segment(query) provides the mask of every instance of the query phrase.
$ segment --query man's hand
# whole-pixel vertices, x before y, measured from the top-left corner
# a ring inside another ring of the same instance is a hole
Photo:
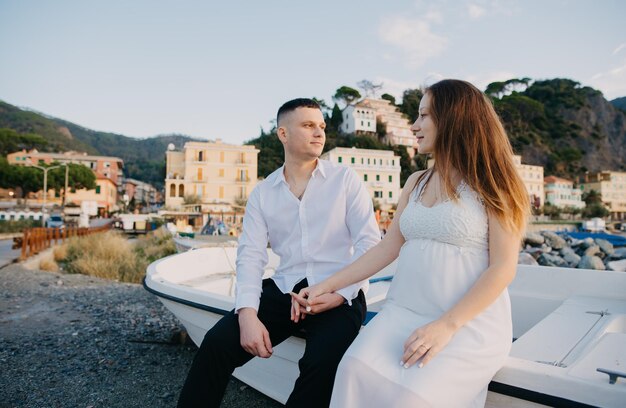
[[[243,308],[238,310],[238,318],[240,330],[240,344],[247,352],[255,356],[265,358],[269,358],[273,352],[268,330],[258,318],[256,310],[252,308]]]
[[[304,319],[307,314],[314,315],[337,307],[341,305],[345,302],[345,298],[339,294],[335,293],[325,293],[315,297],[315,302],[311,303],[304,297],[308,295],[308,288],[303,288],[299,294],[291,293],[292,299],[291,319],[297,323],[300,319]]]

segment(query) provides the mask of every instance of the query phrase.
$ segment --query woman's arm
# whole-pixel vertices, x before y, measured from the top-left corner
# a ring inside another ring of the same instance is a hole
[[[493,303],[502,292],[512,281],[516,272],[520,241],[520,235],[504,230],[501,224],[494,215],[489,215],[489,266],[481,275],[477,281],[458,303],[436,320],[415,330],[404,344],[404,353],[401,363],[407,368],[423,357],[420,367],[426,364],[441,350],[446,346],[457,330]]]
[[[294,302],[292,309],[292,320],[299,321],[301,309],[295,306],[298,302],[310,314],[314,314],[316,310],[316,298],[326,293],[330,293],[370,277],[388,265],[396,259],[405,240],[400,231],[399,224],[400,217],[408,203],[410,195],[421,172],[417,172],[408,177],[398,203],[397,209],[389,229],[382,241],[365,253],[354,262],[325,280],[316,285],[302,289],[298,295],[292,294]]]

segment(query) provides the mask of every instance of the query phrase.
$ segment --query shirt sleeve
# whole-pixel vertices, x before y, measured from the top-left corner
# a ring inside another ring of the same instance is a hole
[[[268,229],[261,210],[261,199],[260,190],[261,184],[257,186],[249,196],[243,221],[243,229],[238,241],[237,258],[236,263],[237,277],[235,311],[245,307],[251,307],[258,311],[262,286],[262,280],[264,269],[268,262],[267,248],[268,238]]]
[[[348,168],[345,179],[346,197],[346,224],[349,230],[353,245],[354,251],[350,262],[353,262],[375,245],[380,241],[380,232],[374,216],[372,200],[369,195],[364,184],[353,170]],[[351,304],[351,300],[357,296],[360,289],[366,292],[369,285],[367,279],[336,291],[341,295]]]

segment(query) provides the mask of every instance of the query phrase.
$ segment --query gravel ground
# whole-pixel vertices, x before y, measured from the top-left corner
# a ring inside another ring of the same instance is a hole
[[[175,407],[179,393],[196,350],[195,346],[180,341],[183,328],[172,314],[152,295],[145,291],[141,285],[118,283],[81,275],[70,275],[28,270],[17,263],[0,269],[0,381],[0,408],[17,407]],[[222,407],[278,407],[283,406],[233,378],[228,387]]]

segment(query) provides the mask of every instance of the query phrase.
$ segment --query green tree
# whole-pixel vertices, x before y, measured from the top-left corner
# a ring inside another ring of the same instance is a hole
[[[23,149],[29,150],[36,148],[41,150],[45,148],[48,142],[42,137],[36,134],[29,133],[21,134],[12,129],[4,128],[0,128],[0,155],[5,156],[11,153],[19,151]]]
[[[395,97],[387,93],[383,93],[385,94],[381,95],[381,99],[390,101],[390,104],[394,106],[396,105],[396,101]]]
[[[359,99],[361,98],[361,94],[356,89],[346,86],[341,86],[336,92],[333,97],[333,100],[337,102],[343,102],[347,106],[351,105]]]
[[[400,111],[406,115],[407,115],[410,121],[416,120],[419,114],[419,104],[423,95],[423,91],[420,89],[408,89],[403,92],[402,103],[399,107]]]
[[[591,189],[590,191],[586,192],[584,192],[582,196],[582,200],[586,203],[587,207],[593,204],[598,204],[596,203],[602,204],[602,199],[601,195],[597,190]]]
[[[597,217],[602,218],[607,217],[611,212],[601,203],[596,202],[586,206],[583,210],[582,214],[586,218],[593,218]]]
[[[342,114],[342,112],[338,105],[335,103],[333,107],[331,115],[328,119],[327,123],[328,127],[327,130],[333,130],[337,132],[340,130],[341,125],[343,121]]]

